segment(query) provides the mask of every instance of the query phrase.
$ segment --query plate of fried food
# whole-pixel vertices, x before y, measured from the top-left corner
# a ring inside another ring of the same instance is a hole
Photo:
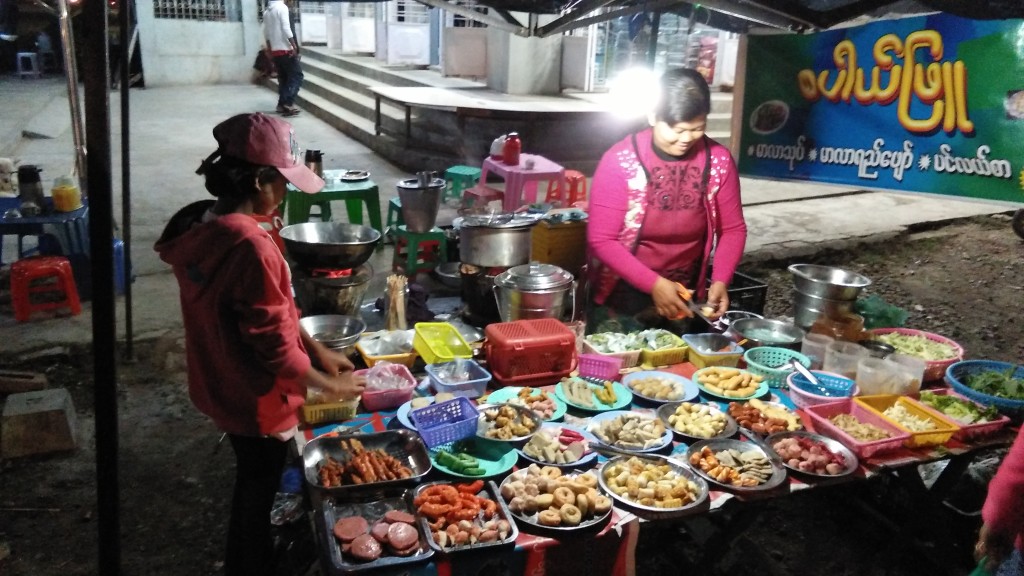
[[[613,411],[599,414],[592,417],[587,430],[603,443],[613,447],[632,452],[651,452],[659,450],[669,445],[673,438],[672,433],[655,414],[646,414],[630,411]]]
[[[516,521],[538,529],[557,531],[575,531],[603,525],[611,514],[612,500],[601,491],[597,474],[593,471],[583,472],[576,471],[566,472],[557,467],[532,464],[507,476],[500,486],[499,491]]]
[[[545,391],[538,388],[509,386],[491,392],[486,399],[487,403],[494,404],[509,403],[523,406],[533,411],[545,421],[554,421],[563,417],[567,409],[566,402],[557,397],[554,393]]]
[[[696,442],[687,449],[686,460],[695,471],[709,481],[722,487],[734,491],[760,491],[772,489],[782,483],[786,476],[785,469],[775,456],[754,443],[731,439],[710,439]]]
[[[638,510],[645,516],[655,515],[666,517],[684,514],[699,509],[708,498],[708,483],[688,467],[676,461],[651,455],[631,457],[619,456],[606,461],[599,470],[599,483],[609,496],[629,509]]]
[[[727,407],[727,413],[735,419],[741,430],[748,431],[761,437],[778,432],[800,430],[804,428],[800,416],[781,403],[764,401],[759,399],[752,399],[745,402],[730,402]]]
[[[596,437],[585,430],[561,423],[545,423],[522,447],[517,449],[521,457],[531,462],[544,466],[554,466],[562,468],[588,468],[597,458],[597,453],[590,449],[590,444],[597,441]]]
[[[622,384],[610,381],[600,381],[600,384],[590,379],[575,377],[566,377],[555,385],[555,395],[569,405],[584,410],[592,412],[602,412],[621,409],[630,405],[633,398],[632,392]]]
[[[662,371],[650,370],[628,373],[622,377],[622,383],[629,388],[635,396],[648,401],[658,403],[685,401],[696,399],[700,391],[694,382],[689,379],[679,375]]]
[[[679,437],[684,440],[697,440],[718,437],[729,437],[735,434],[738,430],[737,422],[724,411],[713,405],[689,402],[676,402],[664,404],[657,409],[657,414],[663,423]]]
[[[701,369],[694,373],[693,379],[697,386],[707,395],[717,399],[732,400],[744,400],[759,397],[768,393],[769,387],[762,377],[746,370],[726,367],[710,367]]]
[[[478,421],[477,436],[491,440],[510,442],[516,442],[526,440],[534,434],[540,427],[542,420],[538,415],[529,409],[519,405],[509,403],[499,404],[489,404],[478,405],[479,416]]]

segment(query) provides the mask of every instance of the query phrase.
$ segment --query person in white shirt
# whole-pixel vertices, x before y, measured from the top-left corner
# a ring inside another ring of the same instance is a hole
[[[289,0],[270,0],[263,14],[263,31],[266,42],[266,53],[274,62],[277,72],[279,97],[275,111],[285,116],[295,116],[301,111],[294,103],[303,81],[303,75],[300,65],[299,45],[291,28],[289,14]]]

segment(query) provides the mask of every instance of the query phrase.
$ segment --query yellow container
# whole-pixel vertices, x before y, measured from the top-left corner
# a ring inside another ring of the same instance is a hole
[[[372,367],[379,362],[387,362],[404,365],[411,370],[418,356],[417,352],[414,350],[404,353],[384,355],[370,355],[362,345],[362,339],[355,344],[355,346],[360,355],[368,367]],[[365,333],[361,337],[368,337],[374,335]]]
[[[959,430],[959,426],[927,409],[919,403],[905,396],[888,395],[855,396],[854,401],[866,409],[875,413],[902,431],[909,433],[910,437],[904,444],[910,448],[945,444]],[[918,418],[930,421],[936,426],[933,430],[918,432],[909,429],[883,414],[885,410],[896,404],[902,405],[909,413]]]
[[[59,212],[70,212],[82,207],[81,192],[70,177],[63,176],[56,179],[54,186],[51,190],[51,196],[53,201],[54,209]]]
[[[415,334],[413,344],[414,349],[424,360],[425,364],[433,364],[452,361],[457,358],[473,358],[473,350],[454,327],[446,322],[420,322],[415,324]]]
[[[536,261],[556,265],[578,277],[586,259],[586,221],[573,221],[556,223],[540,220],[531,230],[531,261]]]
[[[674,337],[678,344],[671,347],[654,350],[642,349],[640,355],[640,360],[641,364],[653,367],[664,366],[686,362],[688,355],[688,347],[684,341],[680,338]]]
[[[302,415],[305,423],[312,425],[334,422],[339,422],[351,419],[356,415],[359,401],[358,399],[355,400],[343,401],[339,402],[318,404],[306,404],[302,406]]]

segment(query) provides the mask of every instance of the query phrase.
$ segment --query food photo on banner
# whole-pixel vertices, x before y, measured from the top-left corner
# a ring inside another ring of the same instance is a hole
[[[749,36],[741,146],[737,158],[741,172],[748,176],[803,180],[912,192],[924,192],[993,201],[1024,202],[1024,74],[1024,19],[974,20],[941,14],[880,21],[808,35]]]

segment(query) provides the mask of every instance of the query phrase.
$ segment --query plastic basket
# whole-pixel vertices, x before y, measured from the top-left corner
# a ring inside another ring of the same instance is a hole
[[[531,229],[530,260],[556,265],[568,271],[578,278],[580,270],[585,263],[586,255],[586,221],[576,221],[556,223],[541,220]]]
[[[920,399],[920,393],[914,397],[921,405],[925,409],[935,413],[942,417],[949,419],[958,425],[959,429],[952,437],[958,440],[965,441],[987,435],[997,431],[1010,423],[1010,419],[1006,415],[1001,415],[997,418],[989,422],[969,424],[964,424],[960,423],[950,416],[946,415],[936,408],[934,408]],[[946,388],[940,389],[932,389],[928,391],[936,395],[946,395],[955,397],[966,402],[977,403],[970,399],[957,393],[953,390]]]
[[[427,364],[433,364],[451,361],[457,358],[472,358],[473,350],[453,326],[445,322],[421,322],[415,324],[415,334],[413,344],[414,348]]]
[[[872,395],[854,398],[854,402],[874,411],[898,428],[910,434],[909,439],[905,441],[905,445],[911,448],[925,446],[942,445],[949,441],[959,428],[956,424],[946,418],[937,414],[918,402],[907,397],[894,395]],[[883,414],[884,411],[895,404],[900,404],[909,412],[916,417],[929,420],[935,424],[935,429],[923,432],[911,431]]]
[[[796,361],[809,369],[812,361],[806,356],[800,353],[786,348],[761,346],[749,349],[743,355],[748,370],[756,375],[761,375],[771,388],[780,388],[787,387],[786,378],[796,369],[779,369],[778,367],[790,361]]]
[[[408,382],[404,388],[376,390],[365,389],[363,393],[362,400],[364,408],[369,411],[375,411],[393,409],[411,400],[417,381],[406,366],[399,364],[393,364],[390,369]],[[355,375],[367,375],[369,369],[356,371]]]
[[[385,355],[370,355],[361,344],[363,340],[359,340],[355,346],[367,367],[372,367],[380,362],[389,362],[402,365],[412,369],[418,356],[415,349],[405,353]],[[364,332],[363,338],[367,336]]]
[[[641,350],[630,351],[614,353],[607,353],[599,351],[585,339],[583,341],[583,350],[585,354],[592,354],[617,358],[621,361],[621,369],[631,368],[640,365]]]
[[[944,380],[958,393],[974,401],[982,404],[994,406],[1002,413],[1014,417],[1024,414],[1024,400],[1017,400],[993,396],[974,389],[967,385],[966,380],[969,375],[990,371],[998,371],[1005,372],[1012,369],[1014,378],[1024,379],[1024,365],[1018,365],[1006,362],[985,360],[969,360],[954,363],[947,368]]]
[[[305,423],[313,425],[335,422],[340,422],[351,419],[357,414],[359,399],[331,403],[313,404],[304,404],[301,409],[302,416]]]
[[[640,363],[651,367],[664,366],[682,363],[687,360],[688,352],[688,347],[682,339],[673,335],[677,345],[656,350],[642,349],[640,355]]]
[[[879,328],[867,331],[870,337],[892,333],[896,333],[909,336],[920,336],[932,341],[948,345],[952,347],[956,356],[952,358],[941,360],[926,360],[926,366],[923,377],[924,381],[941,380],[949,367],[953,364],[963,359],[964,351],[961,345],[954,341],[941,335],[920,330],[905,328]]]
[[[599,354],[581,354],[579,357],[579,375],[582,377],[591,377],[603,380],[615,380],[619,377],[622,364],[621,358]]]
[[[816,432],[836,439],[852,451],[860,458],[865,459],[875,455],[899,449],[910,436],[908,432],[896,426],[876,412],[856,403],[850,399],[807,407],[802,410],[811,418]],[[889,438],[871,441],[862,441],[855,439],[831,422],[831,418],[840,414],[850,414],[862,423],[871,424],[892,434]]]
[[[788,396],[798,408],[804,408],[815,405],[834,402],[854,395],[856,388],[854,381],[839,374],[820,371],[812,371],[820,385],[817,389],[799,372],[794,372],[787,376],[788,390]],[[826,389],[830,395],[822,394],[820,388]]]
[[[577,359],[575,333],[555,318],[545,318],[508,322],[492,323],[485,328],[485,349],[488,361],[488,367],[494,379],[502,385],[533,386],[553,384],[576,369]]]
[[[493,376],[475,361],[470,359],[459,359],[454,362],[464,363],[470,379],[459,382],[445,382],[438,373],[443,364],[429,364],[424,367],[430,379],[431,385],[436,393],[445,392],[458,396],[463,396],[469,398],[476,398],[484,394],[487,385]]]
[[[763,315],[767,299],[768,284],[762,281],[738,272],[734,272],[732,281],[727,290],[731,310],[745,311]],[[707,286],[710,287],[712,277],[709,270]]]
[[[706,333],[708,334],[684,334],[682,338],[688,347],[688,360],[698,369],[709,367],[736,367],[745,350],[727,337],[717,334]],[[704,349],[712,348],[723,342],[730,348],[723,352],[705,352]]]
[[[411,411],[410,418],[427,446],[431,448],[444,444],[464,439],[475,435],[477,430],[479,413],[472,401],[464,397],[457,397],[453,399]]]

